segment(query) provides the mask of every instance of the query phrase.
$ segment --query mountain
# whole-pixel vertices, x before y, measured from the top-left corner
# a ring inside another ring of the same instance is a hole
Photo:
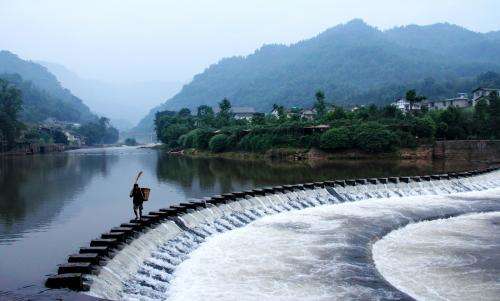
[[[200,105],[216,106],[219,101],[226,97],[236,106],[249,106],[261,111],[269,111],[274,103],[290,106],[308,107],[312,105],[315,91],[321,89],[325,91],[328,101],[343,105],[351,105],[355,103],[371,103],[384,104],[393,99],[396,95],[380,97],[376,92],[387,87],[397,87],[410,88],[425,80],[429,80],[442,84],[450,81],[471,80],[481,73],[500,70],[500,42],[498,31],[487,34],[477,33],[455,25],[443,23],[426,26],[411,25],[383,31],[368,25],[361,20],[356,19],[347,23],[333,27],[312,38],[288,46],[282,45],[265,45],[250,55],[222,59],[194,77],[192,81],[183,87],[181,91],[158,108],[164,110],[178,110],[183,107],[194,109]],[[155,111],[151,111],[139,124],[139,128],[151,128]],[[453,95],[426,95],[434,98]]]
[[[39,61],[39,63],[51,71],[64,86],[68,88],[76,95],[85,100],[86,104],[94,111],[110,118],[112,124],[116,126],[121,130],[127,130],[131,128],[153,107],[171,97],[181,89],[181,83],[173,82],[150,81],[144,82],[118,83],[112,83],[83,78],[78,75],[64,66],[54,63]]]
[[[33,122],[39,122],[50,117],[56,118],[63,121],[67,121],[83,123],[91,121],[97,120],[97,116],[91,112],[89,108],[79,98],[75,96],[61,85],[55,76],[44,67],[36,63],[21,59],[16,55],[7,51],[0,51],[0,77],[8,80],[22,90],[23,94],[23,107],[24,111],[22,114],[24,121]]]

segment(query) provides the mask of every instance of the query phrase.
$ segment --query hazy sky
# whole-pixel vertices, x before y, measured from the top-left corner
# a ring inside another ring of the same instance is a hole
[[[185,81],[223,57],[249,54],[265,43],[290,43],[313,36],[326,29],[354,18],[362,18],[368,23],[383,29],[406,24],[428,24],[438,22],[448,22],[458,24],[473,30],[483,32],[500,29],[500,0],[419,0],[415,1],[393,0],[382,1],[356,0],[219,0],[135,1],[117,0],[83,1],[54,0],[0,0],[0,48],[15,52],[23,58],[61,63],[85,77],[111,81],[133,81],[152,80]]]

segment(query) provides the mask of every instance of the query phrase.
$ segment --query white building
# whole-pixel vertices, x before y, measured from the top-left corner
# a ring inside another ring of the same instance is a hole
[[[402,97],[395,101],[396,102],[391,103],[391,105],[397,108],[406,113],[410,112],[410,108],[411,104],[410,103],[406,98]],[[414,110],[420,110],[421,108],[421,103],[417,102],[414,102],[412,108]]]

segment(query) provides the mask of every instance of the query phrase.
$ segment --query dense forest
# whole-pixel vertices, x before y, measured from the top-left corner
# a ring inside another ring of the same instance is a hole
[[[44,67],[38,64],[20,59],[18,56],[7,51],[0,51],[0,77],[8,81],[20,89],[23,93],[23,109],[22,118],[28,122],[34,122],[43,120],[50,117],[64,121],[68,121],[82,123],[96,121],[98,118],[80,99],[72,95],[70,91],[61,86],[56,77],[52,74]]]
[[[344,106],[351,106],[355,104],[370,104],[385,105],[411,88],[417,88],[430,99],[451,97],[460,92],[469,92],[476,84],[476,76],[489,71],[499,72],[500,68],[500,35],[493,33],[485,34],[474,32],[458,26],[445,23],[426,26],[413,25],[381,31],[357,19],[345,24],[336,26],[312,38],[290,45],[265,45],[254,53],[245,57],[226,58],[208,68],[197,76],[176,95],[143,119],[137,128],[144,129],[151,128],[155,112],[161,110],[178,110],[185,107],[192,110],[201,105],[216,106],[217,101],[225,97],[231,99],[234,106],[251,106],[262,112],[268,112],[274,103],[286,106],[311,107],[314,101],[312,96],[317,89],[323,89],[328,96],[327,101]]]
[[[430,110],[426,107],[406,113],[391,105],[380,107],[374,105],[364,106],[352,111],[337,107],[328,109],[324,92],[317,91],[314,106],[317,113],[313,121],[296,114],[287,114],[283,106],[275,105],[278,114],[256,114],[251,120],[235,119],[231,111],[231,102],[224,98],[219,104],[219,111],[216,115],[210,106],[201,105],[194,116],[187,107],[177,111],[164,111],[156,114],[155,123],[158,139],[171,149],[188,149],[207,150],[215,153],[233,151],[255,152],[260,153],[279,148],[288,149],[302,149],[319,148],[329,152],[355,149],[369,153],[390,153],[402,148],[413,148],[423,144],[432,144],[437,139],[500,139],[500,97],[492,92],[488,98],[479,100],[474,107],[460,108],[451,106],[445,110]],[[421,101],[426,98],[413,90],[405,92],[408,101]]]
[[[8,150],[14,148],[19,143],[29,142],[69,144],[67,133],[83,137],[88,145],[115,143],[118,139],[118,131],[110,125],[108,119],[94,115],[84,103],[61,86],[55,77],[40,65],[22,60],[10,52],[0,50],[0,139],[2,150]],[[45,120],[55,120],[67,125],[54,126],[45,124]],[[71,124],[82,124],[77,126]]]

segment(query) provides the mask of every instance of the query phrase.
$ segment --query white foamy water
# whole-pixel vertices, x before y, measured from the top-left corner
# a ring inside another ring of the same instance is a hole
[[[472,214],[448,219],[443,219],[413,224],[391,233],[375,244],[373,248],[373,255],[377,268],[386,279],[399,289],[419,300],[499,300],[500,296],[500,212]]]
[[[212,237],[191,253],[189,258],[178,266],[171,283],[169,300],[369,300],[400,300],[409,298],[387,285],[378,275],[371,259],[371,243],[391,229],[422,218],[430,218],[438,214],[460,214],[477,210],[500,209],[500,204],[492,198],[500,198],[500,188],[488,191],[456,194],[449,196],[412,197],[369,200],[312,208],[265,217],[242,228]]]
[[[141,236],[136,244],[127,247],[111,260],[99,276],[91,276],[90,295],[117,300],[339,300],[410,300],[410,296],[389,284],[378,272],[372,259],[372,244],[392,231],[412,223],[478,212],[500,211],[500,172],[495,172],[471,178],[391,184],[376,184],[298,191],[241,199],[233,202],[183,214],[167,227],[157,228]]]

